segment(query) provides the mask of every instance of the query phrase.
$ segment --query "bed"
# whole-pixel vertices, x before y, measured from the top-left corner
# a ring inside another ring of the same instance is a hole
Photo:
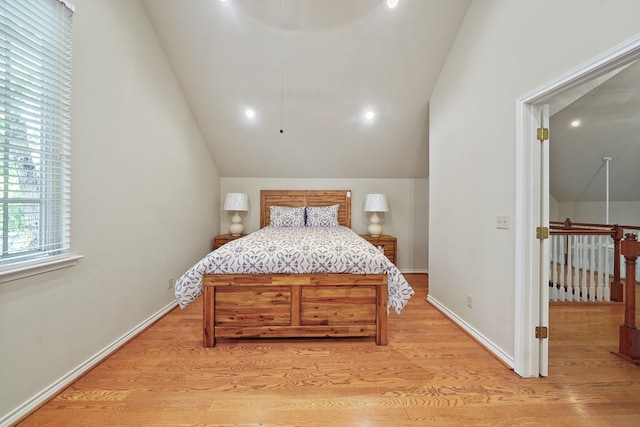
[[[399,313],[414,292],[397,268],[376,248],[351,230],[351,192],[346,190],[262,190],[260,204],[260,230],[230,242],[212,252],[186,272],[176,283],[176,298],[182,308],[203,293],[203,346],[214,347],[218,338],[299,337],[374,337],[377,345],[387,345],[387,312],[392,307]],[[297,223],[301,210],[305,216],[304,224]]]

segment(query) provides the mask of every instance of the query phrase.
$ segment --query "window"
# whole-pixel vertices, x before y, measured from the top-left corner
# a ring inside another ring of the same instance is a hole
[[[16,268],[24,264],[41,264],[69,254],[70,246],[70,118],[72,19],[73,7],[64,0],[3,0],[0,6],[0,271]]]

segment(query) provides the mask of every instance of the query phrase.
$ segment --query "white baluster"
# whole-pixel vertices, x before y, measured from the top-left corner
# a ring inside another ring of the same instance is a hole
[[[560,276],[559,281],[560,285],[559,292],[559,297],[560,301],[566,301],[566,294],[565,271],[565,265],[564,256],[565,252],[564,247],[564,242],[567,236],[560,236],[560,254],[561,258],[560,265]]]
[[[550,265],[551,271],[550,269],[549,281],[550,279],[549,299],[551,301],[557,301],[557,246],[557,242],[558,236],[551,236],[550,255],[551,260]]]
[[[604,288],[604,300],[608,302],[610,299],[610,287],[609,254],[610,245],[609,242],[610,238],[606,236],[605,241],[606,254],[604,258],[605,263]]]
[[[568,236],[568,256],[567,275],[566,298],[567,301],[572,301],[573,299],[574,276],[575,270],[574,271],[575,261],[575,236]]]
[[[590,257],[589,269],[590,273],[589,282],[589,301],[596,301],[596,296],[595,273],[595,262],[596,240],[596,236],[590,236],[590,243],[589,247]]]
[[[597,270],[598,272],[597,277],[598,275],[597,293],[598,301],[604,301],[604,262],[603,255],[605,251],[603,247],[603,236],[598,236],[598,263]]]
[[[581,261],[581,268],[582,272],[581,277],[581,284],[580,293],[582,301],[588,301],[588,290],[587,285],[588,267],[588,236],[584,235],[580,237],[582,242]]]

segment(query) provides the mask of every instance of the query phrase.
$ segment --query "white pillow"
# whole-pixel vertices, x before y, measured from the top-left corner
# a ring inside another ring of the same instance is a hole
[[[338,216],[339,204],[331,205],[332,206],[314,207],[310,206],[306,208],[306,227],[339,227]]]
[[[305,208],[303,207],[270,206],[270,225],[277,227],[305,227]]]

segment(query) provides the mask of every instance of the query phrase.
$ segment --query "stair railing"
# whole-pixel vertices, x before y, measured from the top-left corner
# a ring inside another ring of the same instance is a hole
[[[636,229],[640,231],[640,227],[585,223],[574,223],[568,218],[563,222],[550,221],[550,287],[549,300],[554,301],[623,301],[623,288],[620,278],[620,244],[625,229]],[[611,277],[610,254],[612,248],[613,277]]]

